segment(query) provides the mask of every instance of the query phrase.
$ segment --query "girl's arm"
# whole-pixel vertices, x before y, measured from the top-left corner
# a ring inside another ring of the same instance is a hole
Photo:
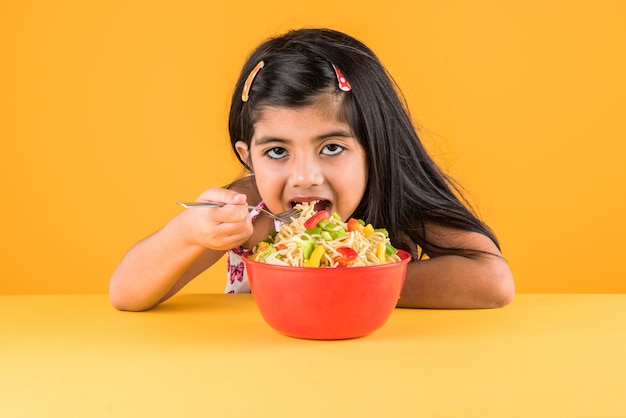
[[[223,207],[197,208],[184,210],[158,231],[133,246],[123,258],[111,277],[110,284],[110,298],[114,307],[121,310],[137,311],[150,309],[174,294],[200,273],[220,259],[226,250],[242,245],[252,236],[253,229],[248,210],[245,195],[232,190],[215,188],[208,190],[201,195],[199,200],[212,200],[229,203]]]
[[[493,241],[486,236],[479,233],[455,230],[443,227],[429,225],[427,239],[437,245],[477,250],[473,255],[452,255],[429,252],[430,259],[408,263],[405,283],[397,306],[411,308],[493,308],[505,306],[512,300],[515,292],[515,286],[510,268]]]

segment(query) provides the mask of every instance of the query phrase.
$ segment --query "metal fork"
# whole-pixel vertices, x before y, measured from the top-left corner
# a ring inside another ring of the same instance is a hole
[[[258,210],[267,216],[282,222],[290,222],[292,217],[297,217],[301,212],[301,210],[294,208],[281,213],[275,214],[265,209],[259,208],[255,206],[247,206],[250,210],[254,209]],[[213,207],[221,207],[225,205],[225,203],[219,202],[210,202],[205,201],[201,202],[177,202],[175,203],[185,208]]]

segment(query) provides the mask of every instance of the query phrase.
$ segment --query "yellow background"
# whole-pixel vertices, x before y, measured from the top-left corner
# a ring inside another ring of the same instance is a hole
[[[461,181],[480,213],[494,228],[514,272],[519,292],[626,292],[623,249],[625,200],[622,182],[626,178],[624,113],[626,93],[626,3],[619,0],[579,1],[530,0],[522,2],[442,0],[401,2],[327,1],[113,1],[100,2],[11,0],[0,3],[0,179],[1,293],[106,293],[109,276],[122,255],[134,242],[154,231],[181,210],[174,201],[194,199],[204,188],[229,182],[240,170],[228,149],[226,120],[232,85],[249,50],[264,38],[300,26],[327,26],[348,32],[372,46],[401,86],[427,146],[439,162]],[[223,291],[224,265],[220,262],[185,291]]]

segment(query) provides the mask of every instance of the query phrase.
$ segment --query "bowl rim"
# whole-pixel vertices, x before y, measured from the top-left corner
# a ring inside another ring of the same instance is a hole
[[[412,259],[411,254],[405,250],[397,249],[398,253],[401,258],[400,260],[392,263],[381,264],[366,266],[362,266],[330,267],[315,267],[293,266],[261,262],[250,259],[244,254],[242,257],[244,263],[254,265],[263,266],[271,269],[275,268],[283,270],[311,271],[318,270],[324,270],[339,271],[352,270],[350,271],[365,269],[377,269],[392,268],[404,264],[408,264]]]

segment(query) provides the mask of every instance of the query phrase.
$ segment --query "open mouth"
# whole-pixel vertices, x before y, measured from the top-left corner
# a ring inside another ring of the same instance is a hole
[[[314,209],[317,213],[318,212],[322,210],[326,210],[330,211],[332,207],[332,203],[330,201],[326,200],[313,200],[311,201],[291,201],[290,203],[292,207],[293,207],[298,204],[310,205],[314,205]]]

